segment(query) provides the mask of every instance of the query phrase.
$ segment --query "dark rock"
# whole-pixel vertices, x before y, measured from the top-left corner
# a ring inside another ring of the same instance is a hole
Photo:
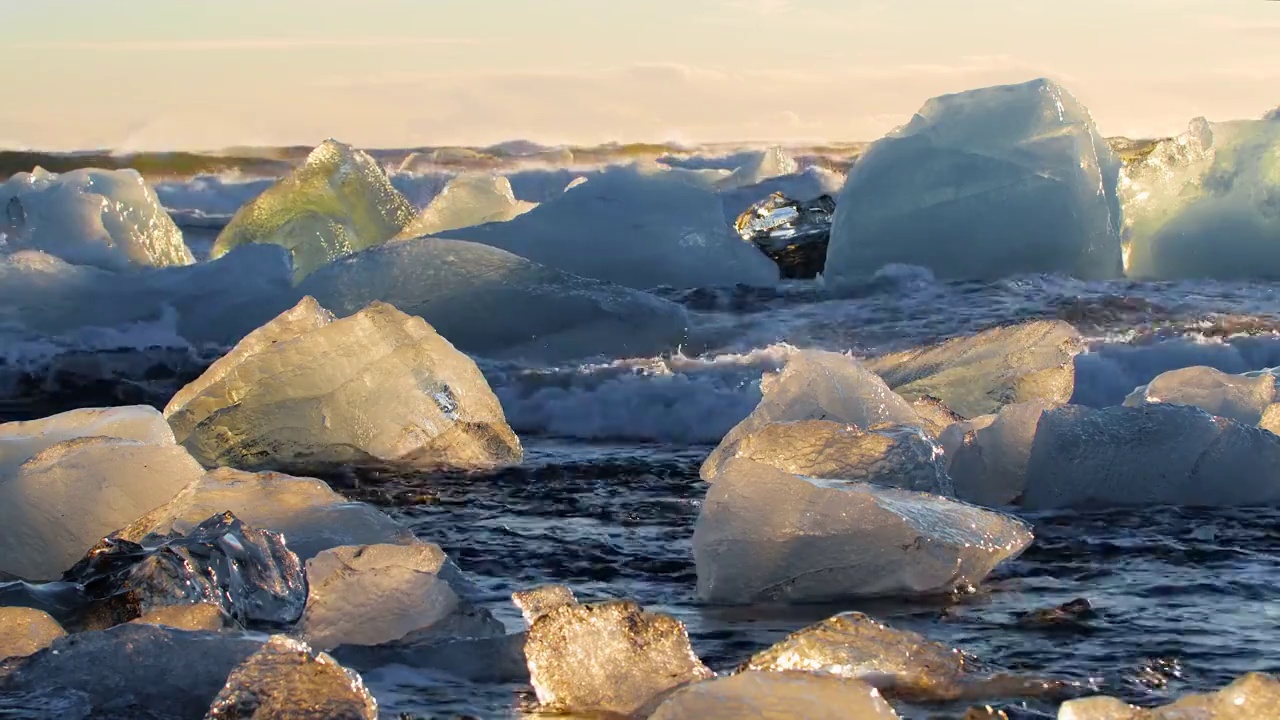
[[[1080,631],[1088,629],[1087,621],[1099,617],[1089,600],[1083,598],[1079,598],[1056,607],[1031,611],[1020,615],[1017,620],[1017,626],[1025,628]]]

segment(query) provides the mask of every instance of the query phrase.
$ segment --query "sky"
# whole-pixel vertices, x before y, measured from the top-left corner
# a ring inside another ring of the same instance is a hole
[[[255,145],[313,145],[330,136],[363,147],[479,145],[520,138],[553,144],[619,141],[771,141],[789,143],[875,139],[905,121],[929,96],[1050,76],[1087,104],[1104,135],[1157,136],[1179,132],[1196,115],[1221,120],[1256,116],[1280,104],[1280,2],[1273,0],[660,0],[0,0],[0,46],[10,60],[0,97],[0,148],[153,150],[208,149]]]

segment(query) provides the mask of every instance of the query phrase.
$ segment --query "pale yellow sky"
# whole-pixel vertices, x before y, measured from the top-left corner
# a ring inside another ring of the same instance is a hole
[[[1178,132],[1196,114],[1218,119],[1253,117],[1280,104],[1280,2],[1269,0],[550,0],[0,0],[0,47],[10,51],[0,112],[0,146],[51,149],[195,149],[245,145],[315,144],[329,136],[365,147],[476,144],[519,138],[548,142],[771,140],[785,142],[874,139],[905,120],[931,95],[1042,76],[1055,77],[1090,107],[1104,134],[1140,136]]]

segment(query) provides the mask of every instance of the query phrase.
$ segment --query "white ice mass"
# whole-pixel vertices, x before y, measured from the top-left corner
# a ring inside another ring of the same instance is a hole
[[[1120,162],[1095,127],[1087,109],[1058,84],[1040,78],[1027,83],[979,89],[933,98],[906,124],[871,146],[852,168],[838,201],[826,263],[826,277],[837,285],[869,278],[883,265],[898,263],[927,267],[941,278],[993,278],[1027,272],[1058,272],[1092,280],[1121,276],[1120,209],[1116,191]]]
[[[464,173],[452,178],[419,214],[400,232],[399,236],[409,238],[430,235],[491,222],[504,222],[536,208],[537,204],[516,200],[510,182],[505,176],[477,173]]]

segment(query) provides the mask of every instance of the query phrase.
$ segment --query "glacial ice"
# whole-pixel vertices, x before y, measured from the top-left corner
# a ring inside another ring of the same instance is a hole
[[[786,150],[778,146],[775,146],[756,152],[751,159],[734,170],[732,174],[716,183],[717,187],[721,189],[738,188],[757,184],[769,179],[799,173],[799,164]]]
[[[755,184],[731,188],[722,188],[719,192],[723,207],[726,221],[732,223],[754,204],[776,193],[800,202],[808,202],[825,195],[833,197],[839,193],[845,182],[845,175],[820,167],[811,167],[798,172],[765,179]]]
[[[1151,709],[1140,709],[1113,697],[1097,696],[1068,701],[1059,708],[1058,720],[1259,720],[1272,717],[1280,704],[1280,681],[1275,676],[1262,673],[1248,673],[1217,692],[1188,695],[1171,704]]]
[[[237,246],[248,243],[273,243],[289,249],[292,253],[295,281],[337,258],[382,243],[398,234],[416,216],[413,207],[392,185],[377,162],[365,153],[333,140],[327,140],[315,149],[301,166],[240,208],[215,242],[209,259],[221,257]]]
[[[190,631],[218,631],[239,626],[220,605],[210,602],[199,602],[201,603],[160,606],[154,608],[137,618],[130,621],[131,623],[155,625]]]
[[[538,618],[559,606],[577,604],[576,599],[571,589],[562,585],[543,585],[523,591],[518,591],[512,594],[512,601],[521,611],[527,625],[531,625]]]
[[[956,454],[963,445],[968,434],[987,427],[994,423],[998,416],[995,412],[957,421],[947,426],[938,436],[938,443],[942,447],[948,470],[953,463]]]
[[[329,466],[353,462],[381,461],[421,467],[482,468],[521,460],[521,444],[507,424],[498,401],[475,364],[419,318],[406,315],[390,305],[377,302],[347,318],[335,320],[309,296],[232,350],[228,362],[195,381],[196,391],[183,391],[165,410],[177,437],[205,466],[225,465],[244,469]],[[269,345],[270,338],[287,337],[297,329],[302,333]]]
[[[1123,405],[1133,407],[1155,403],[1195,406],[1213,415],[1228,418],[1247,425],[1259,425],[1264,413],[1276,398],[1276,376],[1266,372],[1237,375],[1228,374],[1207,366],[1192,366],[1162,373],[1145,386],[1138,387],[1125,400]]]
[[[943,432],[953,425],[963,421],[961,417],[951,410],[941,401],[936,398],[925,395],[917,398],[911,402],[912,407],[919,417],[919,425],[930,437],[940,438]]]
[[[505,222],[531,210],[538,205],[516,199],[509,180],[505,176],[480,173],[463,173],[452,178],[421,212],[397,235],[402,238],[412,238],[475,226],[490,222]]]
[[[528,633],[525,651],[532,685],[541,704],[551,710],[563,712],[633,714],[661,694],[685,683],[714,676],[694,654],[684,625],[670,616],[645,612],[634,601],[611,601],[605,603],[561,605],[535,620]]]
[[[1021,503],[1030,510],[1088,506],[1149,506],[1166,504],[1216,507],[1272,504],[1280,500],[1280,437],[1266,431],[1212,415],[1194,407],[1159,403],[1137,407],[1113,407],[1098,410],[1072,405],[1043,413],[1040,419],[1027,468],[1027,487]]]
[[[1272,403],[1266,407],[1257,426],[1280,436],[1280,403]]]
[[[745,438],[773,423],[824,420],[850,425],[863,430],[891,424],[911,425],[920,423],[918,417],[908,402],[890,390],[883,381],[854,358],[838,353],[815,350],[806,350],[793,353],[781,371],[764,375],[761,381],[762,399],[750,415],[733,428],[703,463],[700,473],[704,480],[711,481],[718,475],[721,465],[734,456],[738,444]]]
[[[483,244],[432,238],[394,241],[336,261],[307,277],[298,289],[340,315],[351,315],[375,300],[390,303],[404,312],[422,317],[460,350],[489,357],[549,361],[596,356],[648,357],[676,348],[685,338],[689,320],[683,307],[649,294],[600,281],[577,277]]]
[[[156,194],[137,171],[131,169],[109,170],[87,168],[57,175],[37,167],[32,173],[18,173],[0,185],[0,251],[38,250],[60,258],[72,264],[94,266],[108,270],[121,271],[145,267],[189,265],[195,262],[180,230],[162,207]]]
[[[1059,320],[1040,320],[986,330],[973,335],[960,337],[935,345],[882,356],[864,361],[867,368],[881,376],[894,391],[911,400],[926,396],[935,397],[961,417],[968,418],[994,413],[1005,405],[1033,400],[1043,400],[1062,405],[1071,399],[1075,381],[1074,357],[1085,349],[1082,338],[1070,324]]]
[[[1121,163],[1096,129],[1087,109],[1058,84],[1042,78],[1025,83],[984,88],[932,98],[907,123],[870,146],[851,170],[838,202],[826,265],[826,278],[836,285],[867,279],[885,264],[897,263],[928,267],[938,278],[997,278],[1021,273],[1056,272],[1094,280],[1121,276],[1120,210],[1116,188]]]
[[[109,408],[87,408],[74,410],[35,420],[0,424],[0,482],[28,460],[50,447],[64,441],[86,437],[109,437],[136,441],[144,444],[163,445],[175,445],[173,433],[162,414],[150,406],[126,406]]]
[[[373,646],[400,640],[410,635],[420,638],[430,635],[481,637],[501,633],[501,625],[485,612],[472,609],[447,579],[459,572],[437,545],[424,543],[412,545],[379,545],[338,547],[320,553],[306,563],[306,575],[310,590],[300,628],[303,638],[316,649],[328,651],[341,645]]]
[[[896,720],[899,716],[875,688],[863,682],[802,672],[756,672],[752,671],[699,682],[677,690],[659,705],[648,720],[778,720],[782,719],[825,720]]]
[[[954,484],[956,497],[964,501],[984,506],[995,507],[1013,504],[1026,489],[1028,466],[1038,425],[1043,412],[1054,409],[1055,405],[1042,399],[1005,406],[995,417],[991,424],[966,432],[961,444],[953,452],[948,472]]]
[[[754,246],[739,239],[725,223],[719,198],[712,192],[671,177],[675,171],[649,173],[637,168],[613,168],[510,221],[483,225],[449,233],[453,238],[475,241],[498,247],[530,260],[580,276],[603,280],[638,289],[666,286],[682,288],[734,285],[772,286],[780,278],[777,266]]]
[[[275,719],[322,720],[378,720],[377,703],[358,674],[341,666],[331,656],[316,652],[303,643],[283,635],[271,637],[261,648],[230,672],[225,685],[218,693],[205,716],[206,720],[268,720]]]
[[[817,602],[859,597],[939,594],[980,582],[998,563],[1018,555],[1033,540],[1029,528],[1017,519],[937,496],[852,482],[824,480],[793,475],[747,460],[732,460],[723,467],[701,508],[693,538],[699,597],[713,603],[738,604],[766,601]]]
[[[24,607],[0,607],[0,660],[29,656],[47,647],[59,638],[65,636],[66,632],[56,620],[41,610]]]
[[[126,439],[93,437],[66,440],[40,452],[6,478],[0,478],[0,569],[31,581],[55,579],[105,536],[169,500],[204,471],[181,446],[148,444]]]
[[[1197,117],[1184,135],[1158,143],[1148,155],[1126,166],[1119,187],[1125,216],[1124,232],[1126,272],[1130,277],[1151,279],[1280,277],[1280,119],[1212,123]]]

